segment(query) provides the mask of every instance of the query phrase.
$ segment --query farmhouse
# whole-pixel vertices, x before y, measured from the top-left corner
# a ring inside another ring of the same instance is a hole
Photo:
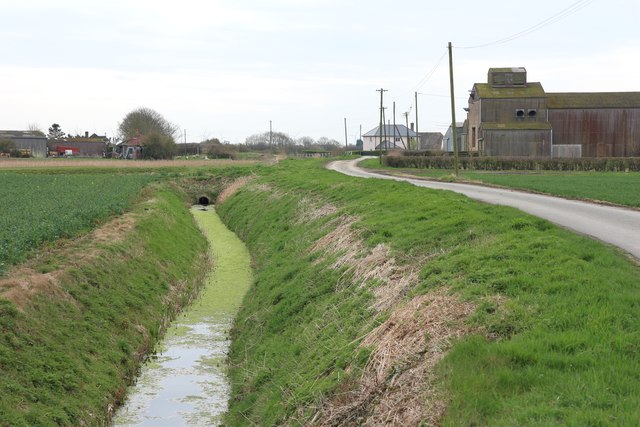
[[[640,156],[640,92],[606,93],[546,93],[540,82],[528,82],[526,68],[489,68],[487,83],[476,83],[470,93],[467,120],[462,131],[461,142],[464,150],[489,156],[566,157],[615,157]]]
[[[379,126],[371,130],[363,135],[363,151],[398,149],[407,149],[410,145],[410,141],[415,141],[418,135],[412,130],[403,125],[394,125],[388,124],[381,127]]]
[[[47,140],[45,135],[39,131],[12,131],[8,130],[6,131],[0,131],[0,140],[7,140],[12,141],[16,144],[16,149],[21,151],[30,156],[44,158],[47,154]]]

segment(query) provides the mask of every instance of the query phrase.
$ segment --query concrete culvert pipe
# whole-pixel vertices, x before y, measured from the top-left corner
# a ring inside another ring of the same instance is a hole
[[[208,197],[204,196],[200,196],[198,199],[198,203],[199,205],[208,206],[210,202]]]

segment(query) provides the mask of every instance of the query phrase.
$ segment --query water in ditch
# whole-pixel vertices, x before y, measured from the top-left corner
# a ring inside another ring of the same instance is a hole
[[[186,309],[173,323],[157,349],[157,355],[146,362],[136,383],[130,388],[126,402],[115,414],[113,424],[118,427],[133,426],[218,426],[222,414],[226,411],[229,392],[229,386],[226,376],[226,357],[229,345],[229,330],[242,299],[252,282],[250,256],[245,246],[221,221],[212,207],[195,206],[191,211],[209,241],[213,265],[199,299]]]

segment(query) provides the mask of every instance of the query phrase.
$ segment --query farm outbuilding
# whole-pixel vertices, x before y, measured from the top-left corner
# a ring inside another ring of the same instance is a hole
[[[456,136],[458,147],[458,152],[468,151],[466,140],[466,136],[464,130],[464,122],[456,122]],[[442,142],[442,151],[454,152],[453,137],[453,130],[450,125],[443,137]]]
[[[548,94],[549,114],[549,120],[554,130],[554,145],[578,147],[584,157],[635,157],[640,156],[640,92],[635,92],[626,93],[552,93]]]
[[[491,156],[549,157],[617,157],[640,156],[640,92],[578,93],[546,93],[540,82],[528,82],[526,68],[491,68],[488,73],[488,83],[476,83],[470,93],[468,113],[463,133],[463,149]]]
[[[63,156],[65,152],[72,151],[74,156],[87,157],[104,157],[107,149],[108,138],[106,136],[102,136],[95,134],[89,135],[89,133],[85,132],[84,136],[68,137],[61,141],[53,140],[49,142],[49,153],[55,153],[59,156]]]
[[[441,150],[442,148],[443,134],[439,132],[418,132],[418,150]]]
[[[7,130],[5,131],[0,131],[0,140],[8,140],[14,142],[17,150],[23,150],[31,156],[34,157],[44,158],[47,154],[47,140],[45,134],[39,131],[15,131]]]

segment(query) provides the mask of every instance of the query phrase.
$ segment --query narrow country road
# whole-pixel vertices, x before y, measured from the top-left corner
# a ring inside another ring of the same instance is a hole
[[[563,227],[600,240],[618,247],[629,253],[636,258],[640,260],[640,211],[566,199],[505,189],[499,189],[475,185],[429,181],[384,175],[367,171],[358,167],[357,164],[361,159],[346,161],[336,161],[329,164],[328,168],[347,175],[366,178],[375,178],[409,182],[417,186],[443,190],[453,191],[490,204],[511,206],[538,217],[543,218]]]

